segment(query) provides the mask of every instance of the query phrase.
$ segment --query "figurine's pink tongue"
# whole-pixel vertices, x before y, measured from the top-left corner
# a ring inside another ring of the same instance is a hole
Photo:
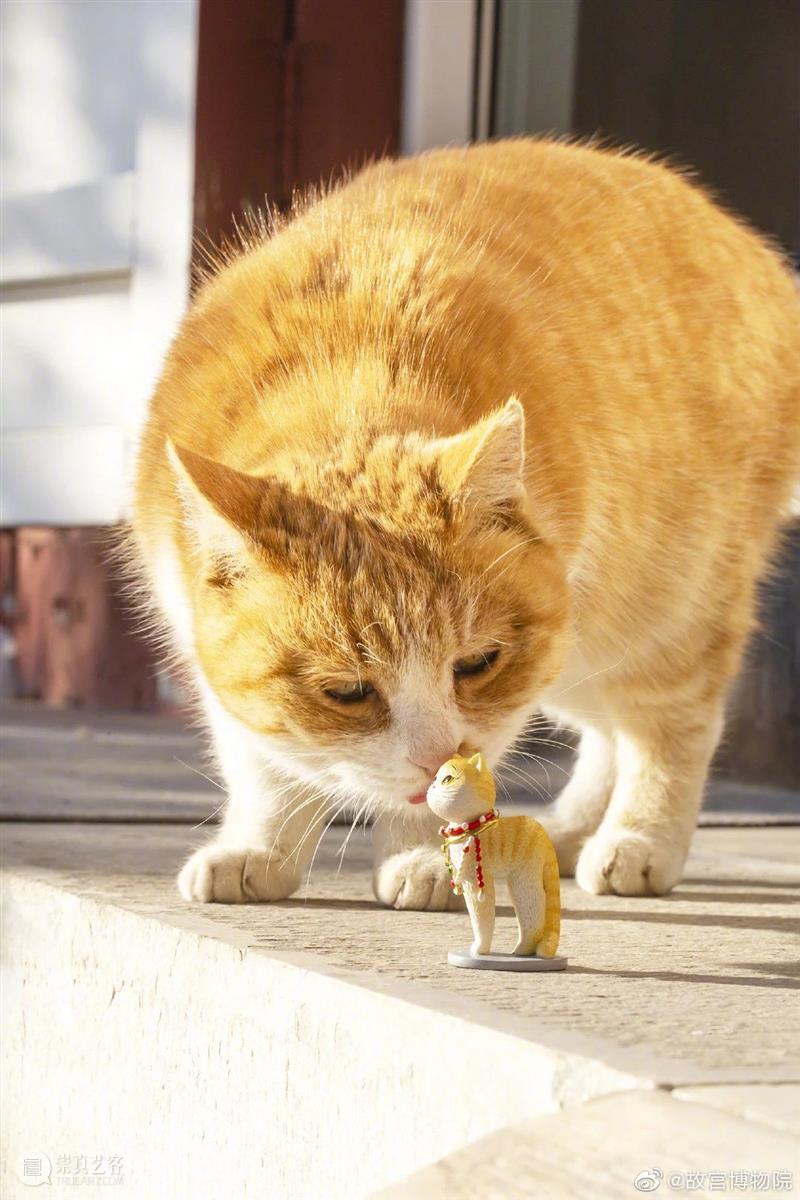
[[[423,792],[409,798],[409,803],[416,805],[425,803],[427,799],[427,792]]]

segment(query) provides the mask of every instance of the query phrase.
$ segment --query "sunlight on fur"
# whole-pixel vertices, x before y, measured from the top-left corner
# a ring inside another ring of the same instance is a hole
[[[139,457],[134,512],[136,569],[201,700],[229,797],[221,831],[186,864],[179,883],[185,898],[227,901],[280,898],[298,889],[327,822],[340,812],[374,821],[376,895],[395,907],[442,908],[452,902],[436,843],[436,820],[420,800],[440,765],[465,741],[482,749],[493,768],[539,708],[582,732],[575,775],[546,817],[563,866],[590,892],[666,892],[679,880],[722,721],[723,699],[754,621],[754,585],[770,560],[800,461],[800,327],[796,289],[778,253],[679,174],[640,156],[522,138],[376,165],[225,256],[205,281],[175,339],[150,409]]]

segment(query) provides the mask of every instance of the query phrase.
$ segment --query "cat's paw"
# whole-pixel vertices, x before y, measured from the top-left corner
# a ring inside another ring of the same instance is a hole
[[[612,828],[600,831],[588,840],[581,851],[576,870],[576,880],[583,890],[596,894],[613,894],[624,896],[662,895],[668,893],[680,880],[686,856],[685,849],[657,835]]]
[[[439,911],[462,907],[463,901],[452,892],[449,875],[440,852],[427,846],[393,854],[378,864],[374,870],[373,884],[376,897],[384,904],[397,909]]]
[[[261,849],[239,849],[212,842],[196,851],[182,869],[178,877],[178,887],[184,899],[205,902],[242,903],[285,899],[295,891],[299,883],[298,872],[294,866]]]

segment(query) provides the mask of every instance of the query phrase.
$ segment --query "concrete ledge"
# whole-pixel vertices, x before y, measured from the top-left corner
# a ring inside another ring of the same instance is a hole
[[[19,1153],[122,1155],[127,1194],[141,1200],[268,1197],[272,1200],[331,1200],[368,1196],[439,1160],[507,1128],[563,1110],[589,1114],[605,1096],[631,1093],[626,1119],[609,1122],[606,1158],[623,1154],[632,1128],[650,1129],[651,1094],[671,1088],[690,1133],[699,1106],[723,1129],[748,1121],[782,1135],[770,1085],[798,1082],[796,923],[792,914],[800,880],[797,830],[702,830],[685,881],[672,898],[637,901],[590,897],[565,884],[564,944],[569,970],[529,979],[447,969],[444,952],[464,940],[464,914],[395,913],[377,907],[370,894],[368,843],[355,836],[341,873],[335,851],[342,832],[325,839],[307,891],[297,899],[270,906],[203,906],[181,903],[173,884],[176,867],[198,835],[181,826],[46,824],[5,826],[3,897],[3,1196],[31,1195],[13,1174]],[[725,1160],[707,1161],[717,1142],[692,1167],[737,1167],[738,1133]],[[512,916],[504,908],[498,920],[498,948],[511,936]],[[577,1196],[605,1194],[567,1174]],[[49,1196],[72,1195],[55,1177]],[[514,1170],[539,1170],[525,1155]]]
[[[258,951],[245,939],[195,916],[149,917],[12,875],[4,880],[4,1136],[8,1168],[22,1151],[68,1154],[108,1152],[124,1156],[129,1193],[144,1200],[168,1197],[270,1197],[329,1200],[362,1195],[512,1120],[642,1082],[596,1060],[481,1025],[415,998],[411,987],[395,992],[347,970],[321,970],[312,955]],[[20,1186],[7,1175],[1,1193],[11,1197]]]

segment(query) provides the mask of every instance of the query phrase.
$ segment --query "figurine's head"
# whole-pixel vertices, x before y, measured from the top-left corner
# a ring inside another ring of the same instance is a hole
[[[496,792],[494,781],[486,761],[480,752],[468,757],[456,754],[440,767],[427,793],[427,801],[430,808],[436,815],[451,824],[473,820],[494,808]]]

